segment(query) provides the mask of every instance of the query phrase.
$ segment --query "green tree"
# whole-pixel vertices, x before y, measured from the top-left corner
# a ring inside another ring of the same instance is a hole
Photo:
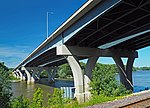
[[[23,97],[23,95],[19,96],[21,97],[15,98],[13,99],[11,103],[11,108],[29,108],[29,100]]]
[[[33,98],[31,104],[30,103],[30,108],[42,108],[43,104],[43,92],[41,88],[37,88],[35,91],[34,95],[33,93]]]
[[[94,71],[93,69],[93,77],[91,82],[90,85],[92,88],[91,93],[95,95],[113,96],[118,96],[127,94],[131,91],[126,90],[124,86],[123,85],[118,83],[116,80],[115,76],[116,70],[114,66],[112,65],[106,65],[100,64],[96,64],[96,67]]]
[[[51,108],[63,108],[64,107],[62,94],[64,93],[59,89],[55,88],[53,93],[52,96],[48,95],[49,99],[48,100],[48,107]]]
[[[74,76],[72,74],[72,72],[69,65],[68,64],[64,64],[60,66],[59,65],[59,69],[56,76],[60,78],[65,78]]]
[[[11,92],[10,94],[11,87],[10,83],[9,78],[8,68],[3,64],[5,63],[0,63],[0,108],[9,108],[10,106],[10,101],[12,94]]]

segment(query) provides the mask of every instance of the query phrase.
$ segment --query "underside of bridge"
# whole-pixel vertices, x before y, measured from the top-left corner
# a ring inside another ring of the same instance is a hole
[[[85,93],[89,94],[89,85],[88,85],[91,80],[92,73],[92,69],[94,69],[96,61],[97,61],[98,57],[112,57],[114,60],[120,72],[120,81],[125,85],[127,89],[133,90],[132,77],[132,68],[134,61],[138,56],[137,50],[146,47],[150,45],[150,0],[118,0],[118,2],[109,9],[97,17],[80,30],[60,46],[57,46],[45,51],[36,57],[23,64],[24,67],[52,67],[61,65],[68,62],[72,70],[74,78],[74,84],[76,89],[75,94],[79,101],[83,101],[83,97],[85,97]],[[84,74],[84,76],[81,67],[78,61],[87,58],[88,60]],[[101,2],[92,8],[89,12],[93,10],[99,11],[98,8],[99,4],[103,4],[107,1],[108,4],[112,0],[102,0]],[[124,57],[128,58],[127,63],[125,67],[121,58]],[[87,13],[82,16],[79,20],[83,18]]]
[[[122,0],[122,1],[113,7],[113,8],[106,12],[91,23],[74,36],[67,42],[64,44],[70,46],[91,47],[98,47],[104,44],[120,39],[127,37],[134,34],[137,34],[144,31],[149,30],[150,30],[150,1],[148,0]],[[125,49],[132,50],[137,50],[139,49],[150,45],[150,32],[146,32],[137,37],[135,37],[129,40],[116,45],[117,46],[113,46],[113,48]]]

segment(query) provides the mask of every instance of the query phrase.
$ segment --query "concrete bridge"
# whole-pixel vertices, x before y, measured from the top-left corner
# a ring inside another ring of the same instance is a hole
[[[75,90],[75,96],[79,101],[83,101],[83,98],[89,98],[90,94],[88,85],[91,80],[92,72],[99,57],[112,57],[116,64],[119,70],[120,74],[120,80],[122,84],[124,84],[127,89],[133,90],[132,77],[132,69],[134,61],[138,56],[137,50],[146,47],[150,45],[150,0],[89,0],[68,19],[38,47],[26,58],[16,67],[14,73],[22,79],[26,76],[27,78],[27,82],[33,82],[38,76],[42,70],[46,70],[49,74],[49,81],[53,79],[58,66],[68,62],[70,66],[73,73]],[[78,61],[83,59],[88,59],[85,70],[83,71]],[[128,58],[127,64],[123,64],[121,57]]]

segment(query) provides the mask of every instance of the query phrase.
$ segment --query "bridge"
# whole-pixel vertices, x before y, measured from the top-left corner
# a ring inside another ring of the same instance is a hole
[[[22,79],[25,79],[25,74],[27,77],[27,83],[34,82],[37,77],[38,80],[40,72],[44,69],[48,71],[49,81],[53,80],[58,66],[67,63],[69,64],[73,73],[75,90],[75,96],[79,101],[83,101],[83,97],[88,98],[90,97],[89,87],[89,83],[91,80],[92,72],[99,57],[112,57],[116,64],[119,70],[120,80],[122,84],[124,84],[127,89],[133,90],[132,77],[132,69],[135,58],[138,58],[138,54],[137,50],[146,47],[150,45],[150,0],[89,0],[80,8],[68,19],[55,31],[39,46],[15,68],[14,73]],[[83,71],[78,61],[84,59],[88,59],[85,70]],[[123,64],[122,57],[127,58],[127,64]]]

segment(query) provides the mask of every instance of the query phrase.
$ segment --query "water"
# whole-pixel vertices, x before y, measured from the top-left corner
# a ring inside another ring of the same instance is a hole
[[[133,78],[134,92],[138,92],[142,90],[146,90],[144,89],[146,88],[150,89],[150,71],[139,71],[137,72],[133,72]]]
[[[27,84],[26,81],[16,82],[14,82],[11,84],[12,88],[13,95],[14,97],[18,97],[18,96],[22,95],[27,98],[30,99],[33,97],[33,94],[36,88],[41,88],[44,92],[43,91],[44,100],[44,104],[47,104],[48,97],[47,96],[48,93],[51,94],[53,93],[54,88],[67,87],[73,87],[74,85],[72,80],[60,80],[60,79],[55,81],[55,83],[48,83],[47,78],[42,78],[40,81],[36,82],[33,84]]]
[[[73,87],[74,85],[73,86],[73,81],[61,80],[56,80],[55,83],[50,84],[50,83],[47,82],[47,78],[44,78],[42,79],[38,82],[37,82],[34,84],[29,85],[24,81],[16,83],[12,83],[12,91],[14,96],[17,97],[21,95],[22,93],[25,97],[30,98],[32,98],[33,92],[34,94],[34,89],[38,88],[38,87],[42,88],[42,89],[44,92],[44,97],[47,97],[47,93],[53,93],[53,91],[54,87],[58,88],[63,87]],[[134,92],[138,92],[142,90],[143,90],[148,87],[149,89],[150,87],[150,71],[139,71],[137,72],[133,72],[133,80],[134,88]],[[118,78],[118,75],[117,76]]]
[[[134,92],[137,92],[142,91],[146,89],[150,89],[150,71],[136,71],[138,72],[133,72],[133,78]],[[119,80],[119,76],[117,73],[117,80]]]

